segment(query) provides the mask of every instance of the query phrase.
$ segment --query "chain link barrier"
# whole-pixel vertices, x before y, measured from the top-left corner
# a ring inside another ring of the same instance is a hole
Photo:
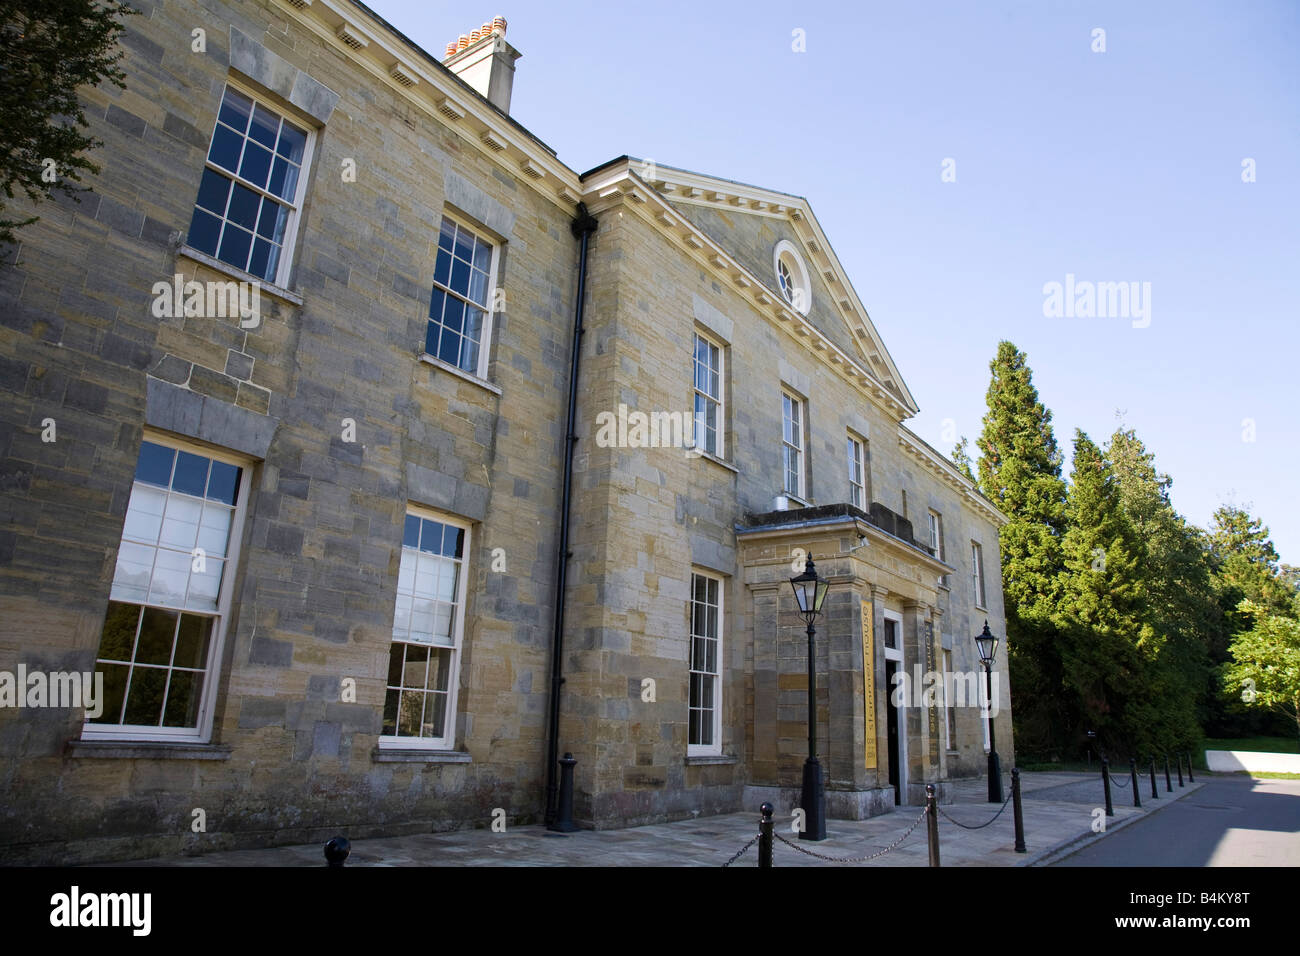
[[[895,842],[886,848],[866,856],[850,858],[833,857],[816,853],[788,840],[779,833],[773,832],[774,839],[799,852],[827,862],[846,864],[866,862],[884,855],[900,846],[912,833],[929,812],[924,808],[921,813]],[[730,866],[737,860],[761,838],[756,836],[747,843],[726,862],[722,864],[723,868]]]
[[[761,837],[757,836],[753,838],[731,857],[729,860],[722,864],[723,869],[731,865],[753,846],[757,843]]]
[[[1130,781],[1127,779],[1117,779],[1112,773],[1110,777],[1112,785],[1119,787],[1128,787]]]
[[[900,846],[911,834],[925,817],[928,811],[924,808],[921,813],[901,836],[891,845],[881,850],[866,856],[850,858],[834,857],[819,854],[788,840],[777,832],[773,834],[774,838],[797,851],[823,861],[846,864],[866,862],[884,855]]]
[[[981,829],[990,825],[998,819],[1009,803],[1014,795],[1014,792],[1006,798],[1000,808],[991,819],[980,825],[967,825],[959,822],[952,818],[940,807],[938,808],[940,815],[952,823],[964,829],[971,830],[976,830]]]

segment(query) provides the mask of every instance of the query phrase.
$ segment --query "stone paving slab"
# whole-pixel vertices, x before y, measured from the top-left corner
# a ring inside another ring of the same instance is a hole
[[[633,828],[553,834],[541,826],[510,827],[504,834],[478,829],[353,841],[348,866],[402,867],[433,866],[720,866],[757,834],[758,813],[748,812]],[[1020,866],[1040,864],[1093,837],[1093,808],[1105,806],[1098,774],[1066,773],[1025,773],[1021,775],[1027,854],[1014,853],[1014,816],[1009,802],[997,820],[979,830],[961,829],[950,820],[974,826],[990,820],[1000,808],[987,802],[987,783],[981,778],[953,782],[949,789],[952,802],[940,806],[940,857],[943,866]],[[828,857],[853,858],[875,853],[895,843],[923,812],[921,807],[901,807],[893,812],[861,821],[828,820],[828,839],[818,843],[800,841],[791,828],[792,815],[776,816],[776,832],[798,846]],[[196,857],[159,858],[118,865],[184,867],[272,866],[293,867],[324,865],[321,844],[214,852]],[[1149,788],[1142,793],[1143,808],[1133,808],[1127,790],[1112,789],[1115,816],[1106,821],[1110,833],[1200,787],[1200,781],[1166,795],[1161,781],[1161,800],[1149,801]],[[869,862],[848,865],[881,866],[928,866],[927,828],[923,819],[897,848]],[[778,841],[773,849],[775,866],[833,866]],[[757,866],[756,844],[732,865],[739,867]],[[1005,795],[1010,796],[1009,777],[1004,784]]]

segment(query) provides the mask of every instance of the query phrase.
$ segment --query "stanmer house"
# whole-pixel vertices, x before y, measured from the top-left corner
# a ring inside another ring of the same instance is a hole
[[[1005,519],[950,462],[905,426],[919,408],[807,201],[798,196],[623,156],[579,174],[509,114],[518,56],[499,17],[430,56],[356,0],[136,0],[124,34],[126,86],[83,90],[102,170],[78,203],[56,194],[0,261],[0,670],[12,693],[0,697],[0,856],[9,862],[77,862],[488,825],[500,807],[511,825],[541,823],[553,809],[558,758],[572,753],[576,823],[604,829],[796,803],[808,730],[806,638],[789,583],[809,554],[832,586],[817,631],[817,723],[830,817],[855,819],[923,802],[925,785],[983,773],[988,733],[976,702],[893,693],[899,674],[978,672],[975,633],[1005,633],[997,535]],[[1010,767],[1012,712],[1003,651],[995,667],[996,743]],[[79,700],[58,699],[69,675],[86,675]]]

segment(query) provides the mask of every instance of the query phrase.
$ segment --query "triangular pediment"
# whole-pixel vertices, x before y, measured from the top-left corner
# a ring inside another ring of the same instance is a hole
[[[792,244],[807,270],[811,299],[804,317],[846,354],[855,358],[872,377],[914,415],[919,408],[805,198],[625,157],[628,171],[672,206],[675,211],[763,283],[778,300],[783,296],[774,254],[782,241]]]

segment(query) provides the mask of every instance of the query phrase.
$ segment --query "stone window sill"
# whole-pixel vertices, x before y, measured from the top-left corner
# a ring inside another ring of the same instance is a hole
[[[179,255],[240,281],[254,283],[258,286],[259,290],[296,306],[302,306],[304,301],[302,295],[280,286],[271,283],[221,261],[188,245],[184,245],[177,251]]]
[[[66,748],[67,755],[76,758],[206,760],[230,760],[231,747],[205,744],[109,740],[93,740],[81,739],[69,741]]]
[[[698,458],[707,460],[735,474],[739,474],[739,469],[723,459],[713,454],[703,450],[690,449],[689,453]]]
[[[685,759],[686,766],[717,765],[726,765],[737,764],[739,761],[737,757],[733,755],[718,754],[720,755],[688,755]]]
[[[426,353],[420,356],[420,361],[447,372],[499,396],[502,394],[502,389],[493,383],[463,370],[447,362]]]
[[[391,748],[377,748],[372,753],[372,761],[376,763],[399,762],[442,763],[471,763],[471,756],[468,752],[439,751]]]

